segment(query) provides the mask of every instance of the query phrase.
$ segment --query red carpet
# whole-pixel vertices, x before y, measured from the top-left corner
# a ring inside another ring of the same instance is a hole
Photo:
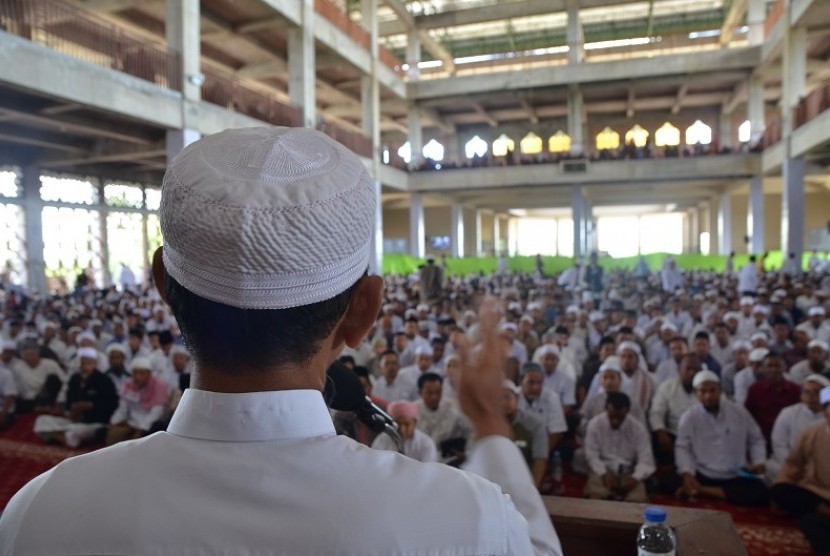
[[[724,511],[730,514],[750,556],[809,556],[813,554],[805,538],[798,529],[795,519],[775,515],[767,508],[738,508],[719,501],[701,500],[692,503],[680,502],[669,496],[656,496],[651,499],[654,504],[665,506],[683,506]],[[49,469],[64,459],[96,449],[72,450],[56,446],[45,445],[31,430],[36,416],[31,414],[22,417],[10,430],[0,433],[0,508],[4,507],[15,493],[32,478]],[[568,473],[564,477],[564,496],[581,497],[585,481],[584,476]]]

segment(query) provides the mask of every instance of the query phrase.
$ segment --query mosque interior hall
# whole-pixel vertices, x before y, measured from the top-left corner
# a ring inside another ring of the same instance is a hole
[[[153,255],[163,243],[159,214],[164,173],[175,156],[198,139],[237,127],[278,126],[314,128],[356,154],[365,166],[378,196],[370,272],[415,276],[425,260],[436,259],[444,269],[489,274],[507,258],[533,265],[538,256],[562,271],[597,255],[604,263],[625,261],[629,270],[638,256],[673,256],[683,268],[723,269],[728,257],[769,256],[770,269],[785,259],[830,261],[830,0],[0,0],[0,289],[71,296],[81,276],[99,289],[121,284],[126,271],[135,283],[148,283]],[[546,496],[546,506],[568,546],[591,546],[593,533],[611,545],[642,524],[642,508],[633,513],[580,500],[582,488],[566,505]],[[741,550],[756,527],[771,526],[749,511],[733,521],[717,506],[672,509],[672,523],[687,541],[716,530]],[[827,279],[816,278],[814,291],[828,308]],[[794,289],[780,298],[806,296],[803,321],[815,298]],[[794,520],[781,530],[799,534]],[[0,501],[11,496],[0,480]],[[586,320],[596,307],[582,308]],[[750,556],[775,553],[751,549]]]

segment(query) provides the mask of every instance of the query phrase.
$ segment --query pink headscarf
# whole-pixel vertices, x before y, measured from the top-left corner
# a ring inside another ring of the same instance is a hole
[[[169,394],[167,384],[150,374],[148,381],[142,389],[138,390],[132,380],[127,381],[124,386],[123,397],[138,397],[141,406],[146,412],[156,406],[168,404]]]
[[[414,402],[399,401],[388,404],[387,411],[391,417],[408,417],[417,419],[419,415],[418,407]]]

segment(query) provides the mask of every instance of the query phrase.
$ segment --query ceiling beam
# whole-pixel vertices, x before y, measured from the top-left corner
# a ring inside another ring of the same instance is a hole
[[[720,45],[723,47],[727,46],[731,41],[737,28],[743,20],[746,14],[748,7],[748,0],[732,0],[732,3],[722,25],[719,40]]]
[[[287,72],[287,64],[283,59],[277,58],[272,58],[267,60],[247,64],[238,69],[235,73],[238,78],[243,79],[259,79],[269,77],[285,75]]]
[[[456,68],[452,56],[446,48],[437,41],[431,37],[427,31],[418,27],[413,16],[408,10],[405,4],[400,0],[384,0],[389,7],[403,24],[407,30],[414,30],[417,34],[423,48],[443,63],[443,68],[451,74],[455,74]]]
[[[136,161],[151,158],[166,157],[166,146],[163,140],[150,145],[136,145],[116,146],[106,141],[99,141],[86,155],[78,157],[45,159],[41,161],[43,165],[52,168],[70,167],[100,163]]]
[[[456,127],[440,114],[437,110],[421,107],[419,111],[426,124],[431,124],[432,126],[437,127],[445,134],[452,135],[456,133]]]
[[[479,114],[482,118],[490,127],[495,128],[499,125],[497,120],[486,111],[480,103],[476,102],[469,103],[478,115]]]
[[[269,30],[276,31],[281,30],[287,27],[287,23],[286,20],[280,17],[270,17],[253,21],[243,24],[237,25],[235,28],[236,32],[240,34],[248,34],[264,30]]]
[[[34,134],[22,131],[13,131],[3,126],[0,132],[0,142],[4,142],[41,148],[59,151],[69,153],[84,153],[85,149],[80,147],[67,144],[42,137],[38,134]]]
[[[133,135],[114,130],[108,127],[99,127],[79,121],[72,121],[33,114],[4,107],[0,107],[0,118],[6,121],[24,122],[48,129],[64,133],[96,137],[103,137],[129,143],[145,145],[153,142],[146,138]]]
[[[626,117],[630,119],[634,117],[635,113],[635,108],[636,96],[633,87],[629,87],[628,92],[626,107]]]
[[[82,105],[75,103],[69,103],[65,104],[60,104],[43,108],[39,110],[39,113],[45,115],[57,115],[81,109]]]
[[[682,106],[684,100],[688,92],[688,83],[684,83],[679,87],[676,99],[671,109],[671,114],[675,115],[679,113]]]
[[[535,110],[529,103],[525,98],[520,98],[519,102],[522,108],[527,112],[529,120],[531,124],[535,125],[539,123],[539,118]]]
[[[83,0],[81,4],[84,8],[91,11],[110,13],[127,10],[142,2],[138,0]]]

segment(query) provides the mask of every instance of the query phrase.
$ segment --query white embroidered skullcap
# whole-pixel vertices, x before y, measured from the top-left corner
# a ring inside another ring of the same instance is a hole
[[[677,333],[678,329],[676,325],[669,321],[666,322],[661,325],[660,330],[662,331],[671,331]]]
[[[752,311],[754,313],[763,314],[765,315],[770,313],[769,308],[763,305],[755,305]]]
[[[17,348],[17,343],[13,340],[9,340],[7,339],[2,341],[2,350],[5,351],[9,350],[14,352]]]
[[[84,347],[77,350],[79,351],[77,353],[79,359],[83,358],[87,358],[94,359],[97,361],[98,357],[98,353],[96,349],[89,347]]]
[[[430,310],[430,306],[427,304],[422,303],[417,305],[416,310],[416,311],[421,312],[419,311],[424,311],[428,312]]]
[[[93,333],[85,331],[78,335],[76,339],[76,342],[80,344],[81,341],[85,340],[95,342],[97,341],[97,339]]]
[[[578,305],[571,304],[566,307],[566,313],[579,313],[580,309]]]
[[[516,324],[511,322],[505,322],[500,325],[500,330],[505,331],[509,330],[515,333],[518,332],[518,328]]]
[[[815,382],[819,384],[825,388],[830,387],[830,379],[822,375],[818,374],[811,374],[806,377],[804,382]]]
[[[135,357],[130,363],[129,367],[132,372],[136,369],[152,370],[152,364],[149,358],[145,357]]]
[[[605,316],[601,311],[593,311],[589,313],[589,321],[593,323],[598,322],[604,320]]]
[[[372,235],[375,226],[376,198],[374,185],[359,157],[321,132],[303,128],[257,127],[223,131],[190,144],[171,162],[163,181],[160,218],[164,241],[163,258],[166,271],[182,286],[197,295],[230,306],[248,309],[281,309],[312,304],[332,298],[353,285],[368,270]]]
[[[424,345],[420,345],[415,351],[414,353],[416,357],[421,356],[430,356],[430,357],[434,355],[433,349],[429,346]]]
[[[739,317],[738,313],[731,311],[724,313],[723,318],[724,322],[728,320],[737,320],[740,318]]]
[[[768,341],[769,339],[766,333],[762,332],[759,331],[754,333],[750,336],[749,341],[753,343],[757,341]]]
[[[752,350],[752,346],[748,341],[742,340],[738,340],[732,343],[732,351],[745,350],[748,352]]]
[[[705,382],[714,382],[720,384],[720,379],[718,375],[712,371],[708,370],[701,370],[694,375],[693,382],[693,388],[696,388],[700,385]]]
[[[830,387],[824,387],[820,392],[820,404],[823,405],[829,403],[830,403]]]
[[[813,339],[808,344],[808,349],[814,348],[818,348],[822,350],[826,353],[830,352],[830,347],[827,342],[817,339]]]
[[[606,358],[606,359],[599,368],[599,372],[602,373],[606,371],[614,371],[618,373],[618,374],[622,374],[622,371],[620,363],[619,358],[615,356],[611,356]]]
[[[534,325],[534,320],[532,316],[524,314],[520,319],[519,318],[520,322],[527,322],[532,325],[533,323]]]
[[[809,317],[818,316],[825,316],[826,312],[824,308],[825,307],[817,306],[813,306],[808,309],[808,315]]]
[[[129,349],[125,345],[118,343],[114,343],[109,345],[105,348],[105,352],[109,355],[114,351],[116,351],[122,354],[127,355]]]
[[[641,348],[637,343],[629,341],[622,341],[617,348],[617,355],[621,355],[623,351],[628,350],[632,351],[639,356],[641,355]]]
[[[537,350],[534,359],[538,359],[540,362],[547,354],[552,354],[559,358],[561,353],[559,348],[555,345],[551,344],[542,344]]]
[[[514,382],[508,379],[503,379],[503,387],[511,392],[516,396],[520,395],[521,390]]]
[[[766,357],[769,353],[769,350],[765,348],[754,348],[749,354],[749,361],[755,363],[762,362]]]
[[[740,305],[743,306],[750,306],[755,305],[755,299],[749,296],[745,296],[740,299]]]

